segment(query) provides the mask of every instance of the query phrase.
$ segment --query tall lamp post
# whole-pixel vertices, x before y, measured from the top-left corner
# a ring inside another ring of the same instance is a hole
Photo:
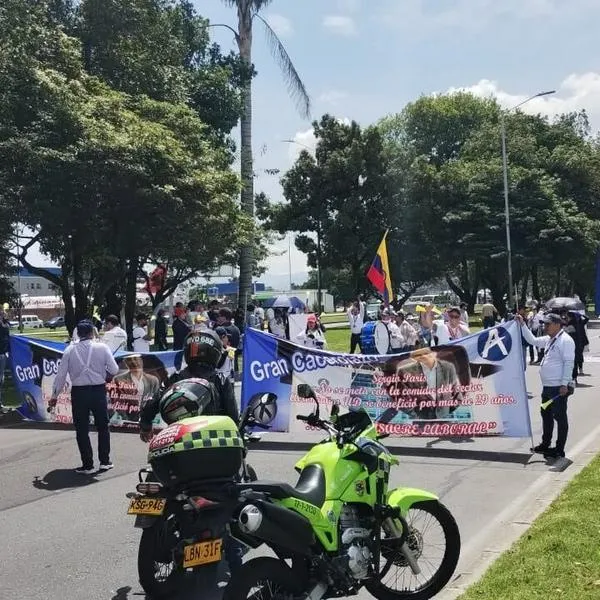
[[[512,266],[512,254],[510,224],[509,202],[508,181],[508,173],[506,135],[506,128],[505,113],[502,113],[501,120],[502,153],[503,167],[503,179],[504,193],[505,215],[506,236],[508,271],[508,277],[509,289],[508,294],[509,308],[513,301],[517,303],[514,294],[514,286]],[[549,95],[554,94],[555,90],[540,92],[530,97],[511,108],[508,112],[515,110],[530,101],[536,98]]]

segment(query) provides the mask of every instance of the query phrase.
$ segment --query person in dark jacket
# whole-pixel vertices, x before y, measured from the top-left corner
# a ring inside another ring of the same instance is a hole
[[[169,379],[166,386],[141,408],[140,415],[140,438],[147,443],[152,437],[152,422],[160,410],[160,403],[165,390],[178,381],[196,377],[204,379],[213,384],[216,389],[215,405],[206,407],[202,413],[206,415],[222,415],[229,416],[237,425],[239,421],[239,411],[235,397],[233,384],[225,375],[216,370],[226,356],[221,340],[213,330],[206,329],[190,333],[185,340],[184,356],[187,364],[186,368]],[[235,539],[229,538],[225,546],[225,555],[232,575],[242,565],[243,547]]]
[[[165,313],[164,309],[158,309],[157,315],[154,329],[155,341],[158,351],[164,351],[168,350],[167,335],[167,322],[164,315]]]
[[[191,331],[191,327],[187,320],[187,310],[181,306],[175,308],[172,327],[173,333],[173,350],[181,350],[184,348],[184,344],[186,337]]]
[[[140,410],[140,435],[143,441],[149,441],[152,437],[152,424],[160,409],[160,401],[165,391],[176,382],[186,379],[196,377],[204,379],[214,384],[217,392],[217,405],[205,408],[204,414],[211,415],[227,415],[237,424],[239,420],[239,412],[233,386],[225,376],[217,370],[224,358],[222,342],[214,331],[207,329],[197,332],[191,332],[185,340],[184,356],[187,366],[181,371],[172,375],[167,382]]]
[[[6,314],[4,310],[0,310],[0,414],[6,410],[3,406],[1,397],[5,371],[10,348],[10,324],[6,317]]]

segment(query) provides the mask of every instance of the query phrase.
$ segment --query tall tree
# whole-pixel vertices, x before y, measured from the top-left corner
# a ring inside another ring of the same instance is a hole
[[[393,195],[388,185],[388,172],[379,131],[374,127],[363,129],[355,122],[345,123],[325,114],[319,122],[313,123],[317,144],[315,157],[303,150],[294,166],[282,177],[282,184],[287,202],[270,206],[269,224],[280,233],[290,230],[301,232],[296,239],[296,247],[308,255],[308,264],[313,268],[345,270],[350,288],[356,293],[366,288],[365,273],[385,230],[396,221]]]
[[[249,72],[252,67],[253,24],[256,19],[264,26],[268,43],[275,58],[280,66],[292,97],[296,100],[301,115],[308,118],[310,111],[310,100],[304,85],[281,41],[265,19],[259,14],[272,0],[224,0],[227,4],[236,8],[238,19],[237,31],[233,30],[241,59]],[[241,118],[241,143],[240,150],[242,187],[241,198],[241,207],[247,216],[254,220],[255,207],[254,200],[254,179],[252,137],[252,80],[248,77],[243,88],[243,108]],[[253,253],[254,248],[252,244],[241,245],[239,263],[240,269],[238,303],[241,308],[245,308],[250,294],[254,262]]]
[[[53,22],[43,3],[10,0],[10,11],[0,12],[0,24],[12,33],[0,51],[1,106],[0,141],[0,188],[3,200],[12,208],[11,217],[34,230],[32,238],[26,242],[20,257],[23,264],[53,282],[62,292],[69,327],[88,311],[90,298],[103,295],[98,290],[128,273],[134,286],[142,260],[188,256],[198,266],[223,256],[222,245],[232,245],[238,236],[245,240],[249,227],[245,225],[234,200],[239,189],[237,177],[231,170],[231,152],[188,107],[152,100],[146,96],[134,97],[117,91],[82,71],[78,41],[68,37]],[[62,274],[59,278],[30,264],[26,253],[36,241],[44,252],[62,265]]]

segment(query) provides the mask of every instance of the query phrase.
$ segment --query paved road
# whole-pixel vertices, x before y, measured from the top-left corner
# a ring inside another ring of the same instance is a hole
[[[145,463],[145,446],[132,434],[113,435],[114,458],[117,466],[112,472],[90,479],[73,475],[70,470],[79,464],[73,432],[10,428],[0,430],[0,583],[1,597],[22,600],[119,600],[144,597],[137,582],[136,557],[139,532],[132,527],[132,519],[126,515],[125,493],[135,486],[137,469]],[[480,532],[499,514],[550,468],[544,461],[536,457],[528,461],[529,440],[482,440],[461,444],[431,441],[429,445],[436,455],[422,456],[424,440],[398,440],[395,445],[404,448],[401,464],[393,473],[392,484],[421,487],[438,493],[457,518],[461,531],[466,557],[481,540]],[[570,447],[574,446],[592,431],[600,421],[600,405],[595,388],[600,382],[600,339],[593,338],[592,353],[598,362],[591,362],[586,368],[591,375],[581,379],[583,385],[572,402]],[[264,478],[293,481],[293,465],[302,452],[274,450],[268,445],[269,451],[254,450],[251,461]],[[528,368],[528,382],[533,393],[539,392],[537,368]],[[537,399],[531,401],[533,423],[538,433]],[[460,459],[452,456],[457,450],[467,450]],[[459,574],[470,568],[464,561],[459,567]],[[507,453],[504,457],[492,454],[496,449]]]

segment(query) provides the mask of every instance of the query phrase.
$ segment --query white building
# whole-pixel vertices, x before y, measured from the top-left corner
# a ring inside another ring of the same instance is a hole
[[[46,279],[30,272],[26,268],[20,267],[18,273],[9,277],[15,291],[29,297],[46,297],[51,296],[60,297],[60,292],[55,285]],[[61,272],[60,268],[47,268],[46,270],[55,275],[60,276]]]

